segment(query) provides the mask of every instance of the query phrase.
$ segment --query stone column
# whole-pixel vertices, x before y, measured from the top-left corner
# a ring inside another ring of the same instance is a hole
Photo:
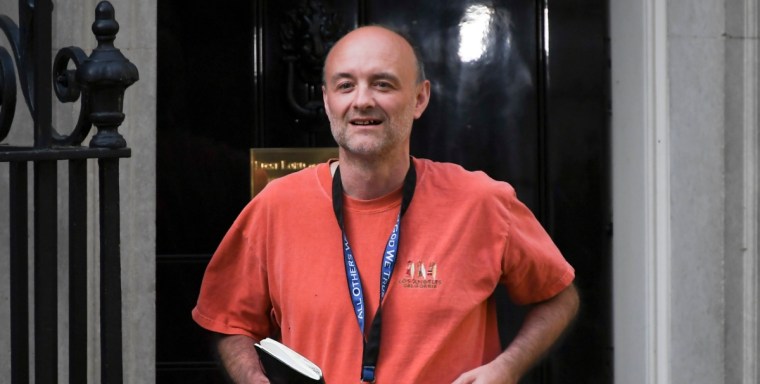
[[[614,245],[615,371],[616,383],[758,383],[758,303],[758,235],[758,172],[758,112],[760,108],[758,66],[758,0],[611,0],[611,14],[613,106],[613,193],[615,226]]]
[[[725,66],[726,111],[725,120],[725,197],[725,263],[724,280],[726,344],[725,353],[726,371],[725,382],[747,384],[760,382],[759,364],[760,358],[760,324],[758,320],[758,301],[760,297],[760,252],[758,248],[760,199],[759,174],[760,161],[758,140],[760,97],[760,36],[758,32],[760,21],[760,0],[727,0],[725,6]]]
[[[670,336],[669,366],[672,383],[723,383],[725,372],[724,359],[725,332],[724,325],[725,303],[723,299],[725,251],[724,245],[726,200],[724,178],[725,171],[726,97],[732,91],[725,86],[725,74],[728,69],[725,59],[725,5],[724,1],[690,0],[669,0],[668,5],[668,77],[670,108],[671,226]]]

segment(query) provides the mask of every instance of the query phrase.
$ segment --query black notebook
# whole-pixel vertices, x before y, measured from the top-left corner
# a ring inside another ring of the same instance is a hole
[[[262,366],[268,379],[273,384],[300,384],[325,383],[322,373],[320,368],[303,356],[279,342],[273,339],[265,338],[255,345]]]

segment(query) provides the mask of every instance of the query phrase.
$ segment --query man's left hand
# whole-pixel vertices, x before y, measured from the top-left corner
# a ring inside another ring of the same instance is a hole
[[[518,379],[511,375],[506,365],[501,363],[499,359],[497,359],[488,364],[479,367],[464,373],[459,376],[452,384],[517,384]]]

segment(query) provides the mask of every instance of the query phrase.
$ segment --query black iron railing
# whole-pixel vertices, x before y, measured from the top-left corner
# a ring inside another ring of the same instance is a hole
[[[34,318],[34,378],[36,383],[56,383],[58,378],[58,286],[57,167],[59,161],[68,161],[69,214],[68,223],[69,249],[69,383],[87,382],[87,273],[87,160],[97,158],[99,167],[101,383],[121,383],[123,378],[122,357],[119,187],[119,159],[130,157],[131,151],[117,129],[124,119],[122,108],[124,90],[138,79],[137,69],[112,45],[119,27],[114,17],[114,9],[108,1],[98,4],[92,29],[99,43],[89,57],[78,47],[62,48],[52,61],[52,0],[19,0],[19,23],[4,15],[0,15],[0,27],[10,42],[12,53],[0,46],[0,162],[9,164],[10,210],[10,230],[11,358],[13,383],[30,383],[30,353],[28,257],[28,174],[29,164],[33,164]],[[2,143],[10,132],[16,105],[15,61],[22,93],[34,122],[34,146],[14,146]],[[81,102],[79,121],[67,136],[61,134],[52,127],[52,91],[61,102]],[[81,146],[93,124],[98,128],[87,147]]]

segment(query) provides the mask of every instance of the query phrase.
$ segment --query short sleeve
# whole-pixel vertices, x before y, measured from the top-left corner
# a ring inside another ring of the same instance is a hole
[[[213,256],[205,272],[196,306],[192,311],[192,317],[203,328],[223,334],[239,334],[246,335],[258,340],[270,335],[273,327],[270,317],[271,309],[267,280],[265,259],[257,249],[265,234],[256,231],[256,227],[261,226],[258,218],[260,205],[254,200],[244,209],[228,231]]]
[[[565,259],[548,234],[529,209],[517,198],[511,187],[507,197],[507,239],[503,257],[503,269],[502,282],[507,288],[511,299],[516,303],[522,305],[536,303],[551,298],[571,284],[575,276],[573,268]]]

